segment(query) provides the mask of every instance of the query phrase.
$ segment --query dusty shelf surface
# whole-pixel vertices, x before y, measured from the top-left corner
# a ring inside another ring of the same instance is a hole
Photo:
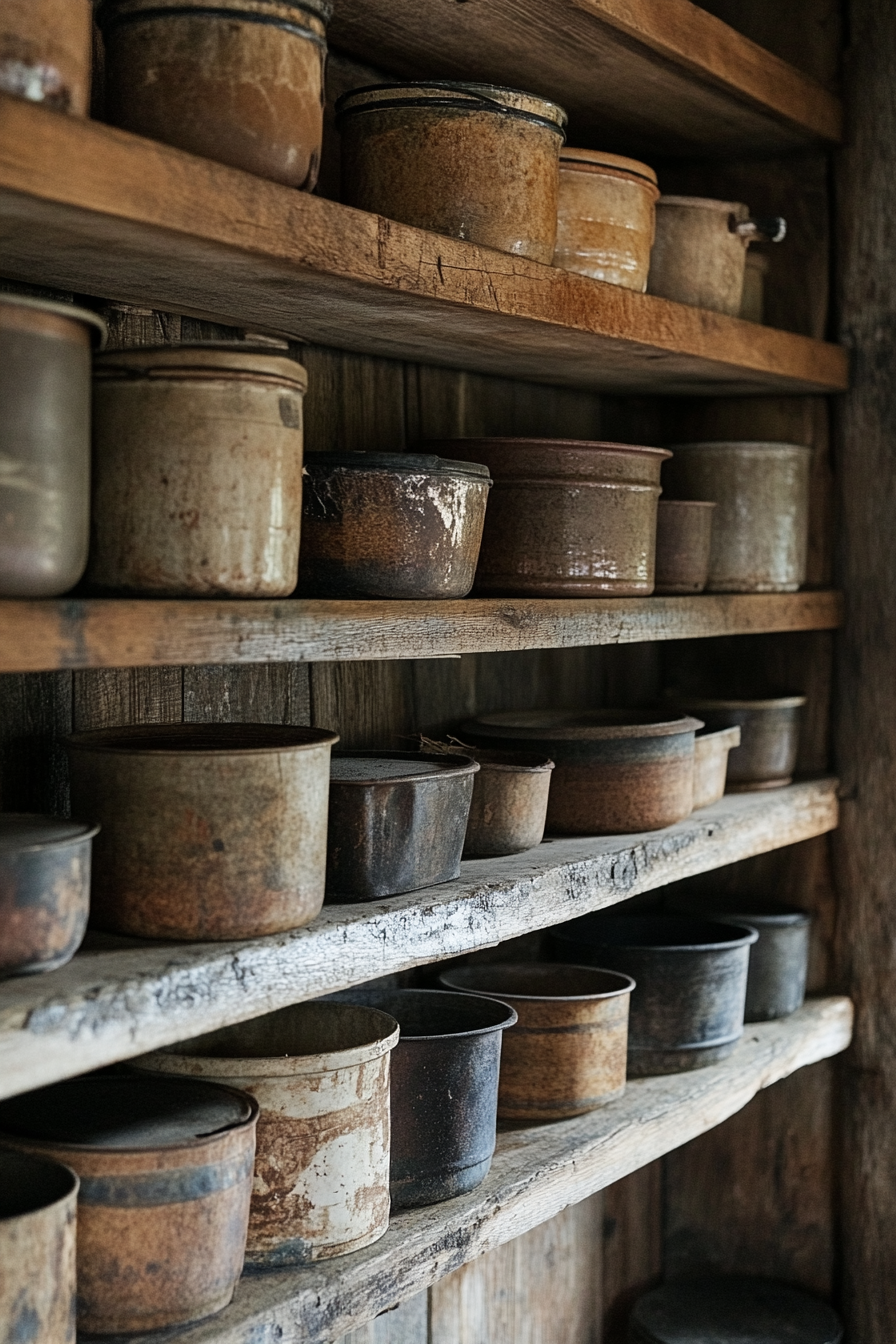
[[[500,1134],[490,1175],[475,1191],[442,1204],[395,1214],[387,1234],[373,1246],[346,1257],[295,1270],[243,1276],[231,1306],[218,1316],[184,1330],[142,1336],[148,1342],[174,1339],[197,1344],[327,1344],[430,1285],[472,1259],[512,1239],[724,1121],[746,1105],[759,1091],[801,1068],[846,1050],[851,1038],[853,1011],[848,997],[812,999],[788,1019],[748,1025],[734,1054],[721,1064],[688,1073],[630,1081],[623,1096],[602,1109],[574,1119]]]
[[[384,901],[358,905],[328,906],[310,926],[285,935],[235,943],[163,944],[105,937],[58,971],[0,983],[0,1097],[18,1093],[282,1007],[391,973],[465,953],[556,924],[677,880],[825,833],[838,825],[837,781],[829,778],[802,782],[774,791],[729,796],[664,831],[627,836],[552,840],[520,856],[465,862],[458,880]]]

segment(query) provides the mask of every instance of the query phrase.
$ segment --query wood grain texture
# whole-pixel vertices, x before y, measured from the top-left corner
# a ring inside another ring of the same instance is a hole
[[[628,1316],[637,1298],[661,1281],[664,1263],[663,1226],[663,1164],[659,1159],[642,1167],[607,1188],[604,1193],[603,1254],[603,1291],[601,1344],[628,1344]]]
[[[384,901],[355,906],[328,906],[313,924],[289,934],[238,943],[172,945],[108,937],[50,975],[0,984],[0,1096],[20,1092],[284,1006],[408,968],[451,957],[547,927],[706,870],[828,831],[837,825],[836,780],[806,782],[766,793],[733,795],[666,830],[646,835],[550,841],[523,855],[464,863],[458,880]]]

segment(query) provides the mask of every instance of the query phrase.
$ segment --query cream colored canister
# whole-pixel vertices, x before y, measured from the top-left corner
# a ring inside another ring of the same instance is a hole
[[[655,204],[659,194],[655,170],[641,162],[609,153],[566,147],[561,150],[557,240],[553,265],[642,293],[646,288],[655,228]]]

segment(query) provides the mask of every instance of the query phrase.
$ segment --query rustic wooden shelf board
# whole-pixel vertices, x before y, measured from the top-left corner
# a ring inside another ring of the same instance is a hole
[[[843,616],[840,594],[830,591],[811,591],[789,594],[747,595],[732,594],[630,599],[472,599],[440,602],[283,600],[279,601],[184,601],[109,599],[65,599],[49,601],[0,600],[0,672],[182,664],[239,663],[425,658],[451,654],[627,643],[786,631],[837,628]]]
[[[560,101],[569,112],[574,136],[626,152],[689,154],[775,153],[820,141],[836,142],[842,137],[842,109],[838,99],[816,82],[687,0],[558,0],[547,6],[536,0],[500,0],[462,5],[429,0],[341,0],[328,31],[332,43],[368,62],[375,50],[377,64],[401,76],[484,80],[523,88]]]
[[[442,1204],[395,1214],[387,1234],[374,1246],[343,1258],[300,1269],[242,1277],[233,1304],[220,1315],[175,1334],[181,1344],[259,1344],[277,1340],[287,1344],[327,1344],[430,1285],[467,1262],[517,1236],[721,1123],[746,1105],[762,1089],[808,1065],[842,1052],[850,1043],[854,1010],[848,997],[811,999],[790,1018],[747,1026],[740,1045],[728,1061],[694,1072],[629,1081],[625,1094],[602,1109],[574,1119],[500,1134],[490,1174],[475,1191]],[[147,1344],[172,1338],[167,1334],[143,1336]]]
[[[837,346],[640,294],[499,252],[411,228],[271,183],[94,122],[81,121],[5,96],[0,99],[0,265],[10,277],[269,331],[367,353],[461,368],[576,387],[646,393],[755,394],[838,392],[847,386],[847,354]]]
[[[100,939],[98,950],[83,951],[66,967],[45,975],[11,980],[0,985],[0,1096],[14,1094],[281,1007],[418,965],[458,955],[564,921],[680,879],[824,833],[837,827],[837,781],[823,778],[768,792],[730,796],[667,830],[632,836],[554,840],[522,855],[464,863],[459,880],[380,902],[327,908],[312,925],[289,934],[250,941],[204,945],[144,943],[123,939]]]

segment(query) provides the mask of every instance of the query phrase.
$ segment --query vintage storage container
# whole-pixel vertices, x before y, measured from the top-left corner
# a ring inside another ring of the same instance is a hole
[[[324,896],[330,748],[339,736],[322,729],[258,724],[170,724],[99,730],[73,735],[68,741],[74,811],[97,818],[102,827],[94,852],[92,919],[97,927],[143,937],[193,940],[255,937],[305,925],[319,913]]]
[[[561,148],[557,238],[553,265],[643,293],[646,287],[655,227],[655,203],[659,195],[655,171],[646,164],[619,155],[568,147]]]
[[[103,0],[98,13],[106,43],[106,110],[109,121],[130,131],[290,186],[310,191],[316,183],[320,159],[323,123],[323,75],[326,56],[326,25],[332,9],[325,0],[163,0]]]
[[[101,356],[95,364],[93,522],[88,581],[98,590],[173,597],[274,597],[292,594],[297,578],[302,506],[302,400],[308,381],[303,367],[289,358],[245,347],[205,345],[123,350]]]
[[[658,502],[656,544],[655,592],[659,594],[685,594],[702,592],[706,586],[709,574],[713,520],[716,504],[710,501],[662,500]]]
[[[710,730],[737,726],[740,730],[740,743],[729,752],[726,782],[727,792],[738,792],[781,787],[791,782],[797,760],[801,719],[807,697],[800,695],[780,695],[763,698],[741,698],[676,696],[674,702],[701,716]]]
[[[523,963],[466,965],[442,972],[438,981],[448,989],[494,997],[511,1006],[518,1015],[518,1025],[509,1028],[503,1036],[497,1114],[502,1120],[538,1122],[565,1118],[587,1112],[622,1094],[625,1089],[629,999],[635,983],[629,976],[585,966]]]
[[[422,81],[408,84],[385,84],[356,89],[337,99],[336,119],[342,138],[342,199],[346,203],[426,230],[459,238],[546,263],[553,258],[557,230],[558,160],[567,115],[553,102],[529,93],[490,84],[469,82]]]
[[[176,1078],[94,1075],[59,1083],[0,1103],[0,1136],[38,1157],[48,1157],[72,1167],[80,1179],[77,1232],[78,1327],[87,1334],[117,1334],[166,1328],[207,1317],[228,1305],[242,1268],[249,1212],[258,1106],[248,1095],[206,1082]]]
[[[80,944],[86,931],[89,909],[92,840],[99,827],[40,814],[0,813],[0,977],[55,969],[71,959]]]
[[[736,726],[698,733],[695,737],[694,750],[694,810],[708,806],[720,800],[725,792],[729,753],[740,745],[740,727]]]
[[[760,1278],[728,1275],[703,1275],[665,1283],[643,1295],[634,1306],[629,1325],[628,1344],[701,1344],[710,1340],[715,1344],[842,1344],[843,1326],[833,1309],[819,1298],[791,1285]]]
[[[741,312],[747,247],[751,241],[779,242],[786,234],[784,219],[757,220],[750,217],[748,207],[742,203],[688,196],[661,195],[656,204],[656,231],[647,286],[648,292],[674,301],[735,316]]]
[[[479,766],[479,773],[475,776],[472,799],[464,843],[463,859],[493,857],[523,852],[540,844],[543,837],[554,761],[535,753],[491,751],[485,748],[473,748],[470,753]]]
[[[390,1152],[389,1057],[399,1038],[396,1020],[375,1009],[333,1002],[313,1002],[296,1005],[199,1037],[134,1061],[138,1068],[214,1080],[251,1094],[260,1107],[246,1258],[249,1267],[270,1268],[336,1257],[372,1244],[387,1231],[389,1216],[389,1160]]]
[[[487,468],[474,462],[446,460],[428,454],[314,453],[306,460],[302,540],[298,590],[301,595],[325,598],[443,599],[464,597],[472,587],[491,482]]]
[[[0,1339],[11,1344],[75,1344],[76,1250],[76,1211],[78,1180],[71,1168],[14,1150],[0,1148]]]
[[[85,117],[89,107],[92,39],[92,9],[90,0],[4,0],[0,22],[0,92],[41,103],[57,111]]]

